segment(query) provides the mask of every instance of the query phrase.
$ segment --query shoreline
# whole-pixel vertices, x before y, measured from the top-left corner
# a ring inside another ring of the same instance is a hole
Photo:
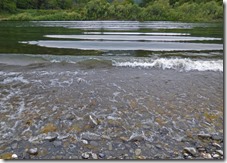
[[[0,152],[6,156],[14,153],[21,159],[148,159],[223,159],[223,83],[223,73],[206,71],[202,72],[195,71],[187,72],[179,72],[172,70],[153,70],[126,68],[76,68],[71,64],[63,64],[54,63],[50,65],[22,66],[4,66],[4,73],[0,77],[5,82],[1,82],[0,86],[5,88],[5,95],[9,94],[10,99],[3,100],[3,108],[9,104],[11,98],[15,99],[11,104],[13,108],[1,114],[2,121],[12,129],[7,133],[2,130],[3,138],[1,144],[5,148]],[[18,93],[12,94],[11,89],[17,89]],[[14,131],[13,126],[19,126]]]

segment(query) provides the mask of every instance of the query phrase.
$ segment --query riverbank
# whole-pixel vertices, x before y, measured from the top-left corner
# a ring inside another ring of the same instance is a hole
[[[223,22],[223,6],[218,3],[214,1],[210,1],[205,3],[186,3],[171,5],[166,1],[156,1],[146,6],[142,7],[136,4],[126,3],[108,3],[104,1],[96,0],[98,1],[92,1],[84,5],[80,6],[75,5],[70,8],[66,9],[53,8],[31,9],[21,9],[17,8],[14,12],[9,12],[5,14],[0,13],[0,20],[26,21],[53,21],[88,20],[110,20],[151,21],[170,21],[193,22]]]

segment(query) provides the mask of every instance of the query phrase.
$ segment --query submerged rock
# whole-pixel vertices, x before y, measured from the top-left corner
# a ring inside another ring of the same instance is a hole
[[[81,139],[90,140],[88,141],[93,140],[101,140],[101,136],[97,134],[89,132],[85,132],[81,134]]]
[[[89,154],[90,153],[86,152],[82,154],[82,158],[84,159],[88,159],[89,158]]]
[[[216,150],[216,152],[222,156],[223,156],[223,151],[221,150]]]
[[[51,142],[57,139],[58,135],[55,133],[48,133],[48,135],[43,139],[50,141]]]
[[[32,155],[37,155],[38,153],[38,148],[32,148],[28,150],[28,153]]]
[[[211,137],[211,135],[209,134],[198,134],[198,138],[203,139],[210,139]]]
[[[12,159],[18,159],[18,156],[16,154],[12,154]]]
[[[135,155],[138,156],[140,155],[142,151],[140,150],[142,149],[136,149],[135,151]]]
[[[206,159],[211,159],[212,158],[211,154],[207,153],[201,153],[201,156]]]
[[[100,158],[105,158],[105,154],[104,153],[100,153],[98,154]]]
[[[93,153],[91,153],[92,158],[94,159],[98,159],[98,158],[97,154]]]
[[[193,156],[195,156],[197,152],[195,148],[191,147],[185,147],[183,151],[185,153],[187,153]]]
[[[53,143],[55,147],[59,147],[62,146],[62,141],[54,141],[54,143]]]

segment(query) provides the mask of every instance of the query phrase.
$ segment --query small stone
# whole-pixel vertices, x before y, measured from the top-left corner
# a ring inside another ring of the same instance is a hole
[[[104,158],[106,156],[104,155],[106,154],[100,153],[98,154],[100,158]]]
[[[205,139],[210,139],[211,137],[211,135],[209,134],[198,134],[198,138]]]
[[[100,136],[104,139],[111,140],[111,138],[110,137],[106,135],[104,135]]]
[[[185,152],[194,156],[196,155],[196,149],[192,147],[185,147],[184,150]]]
[[[50,142],[55,141],[57,139],[58,135],[55,133],[48,133],[48,134],[44,139],[49,141]]]
[[[138,156],[140,155],[142,151],[140,150],[142,149],[136,149],[135,151],[135,155]]]
[[[136,156],[136,159],[146,159],[146,157],[144,156]]]
[[[211,144],[215,147],[221,148],[221,145],[218,144],[214,142],[214,143]]]
[[[28,150],[28,153],[32,155],[34,155],[38,154],[38,149],[36,148],[32,148]]]
[[[162,146],[160,145],[155,145],[156,148],[161,149],[162,149]]]
[[[81,140],[83,144],[88,144],[88,141],[86,140]]]
[[[84,159],[88,159],[89,157],[89,153],[86,152],[82,154],[82,158]]]
[[[188,157],[190,155],[187,153],[183,153],[184,158],[185,157]]]
[[[216,150],[216,152],[222,156],[223,156],[223,151],[221,150]]]
[[[11,146],[11,147],[13,150],[17,148],[18,147],[18,143],[13,143]]]
[[[112,148],[113,150],[112,143],[109,143],[108,148],[111,152]]]
[[[224,138],[218,135],[212,135],[212,138],[213,140],[222,141],[223,139]]]
[[[81,134],[81,138],[83,139],[90,140],[101,140],[101,136],[97,134],[89,132],[85,132]]]
[[[54,141],[54,143],[53,143],[55,147],[59,147],[62,146],[62,142],[60,141]]]
[[[128,141],[140,141],[144,140],[144,135],[138,135],[134,136],[131,136]]]
[[[72,113],[68,113],[65,117],[67,120],[71,120],[72,121],[75,117]]]
[[[220,155],[219,154],[215,154],[211,156],[214,158],[220,158]]]
[[[128,138],[121,136],[123,137],[120,137],[121,140],[127,142],[128,140]]]
[[[98,125],[98,121],[97,118],[90,115],[89,116],[90,120],[93,124],[97,126]]]
[[[211,159],[212,158],[211,154],[207,153],[201,153],[202,157],[206,159]]]
[[[199,152],[203,152],[207,150],[203,147],[197,147],[197,149]]]
[[[18,156],[16,154],[12,154],[12,159],[18,159]]]
[[[147,143],[146,146],[146,147],[151,148],[152,148],[152,145]]]
[[[93,153],[91,153],[92,158],[94,159],[98,159],[98,158],[97,154]]]
[[[96,141],[92,141],[91,140],[90,145],[94,146],[98,146],[99,145]]]

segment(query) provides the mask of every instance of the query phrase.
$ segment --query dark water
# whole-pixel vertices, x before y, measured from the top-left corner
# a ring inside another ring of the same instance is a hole
[[[36,159],[79,158],[83,152],[105,153],[106,157],[110,156],[118,157],[125,153],[131,158],[138,158],[133,151],[138,148],[142,149],[141,155],[148,159],[183,159],[181,152],[185,146],[190,146],[194,147],[205,144],[194,138],[199,134],[209,134],[223,137],[223,28],[221,24],[207,23],[153,22],[129,22],[107,21],[103,22],[89,21],[87,22],[0,22],[0,113],[1,120],[0,131],[0,154],[10,153],[16,153],[20,158],[24,158],[24,151],[28,148],[37,147],[39,151],[38,155],[30,157]],[[49,132],[57,134],[57,140],[50,142],[45,139]],[[61,145],[56,147],[53,142],[60,141]],[[18,148],[11,148],[16,141]],[[136,142],[132,141],[138,137],[142,140]],[[84,144],[82,140],[88,140],[88,144]],[[191,141],[181,141],[186,138]]]

